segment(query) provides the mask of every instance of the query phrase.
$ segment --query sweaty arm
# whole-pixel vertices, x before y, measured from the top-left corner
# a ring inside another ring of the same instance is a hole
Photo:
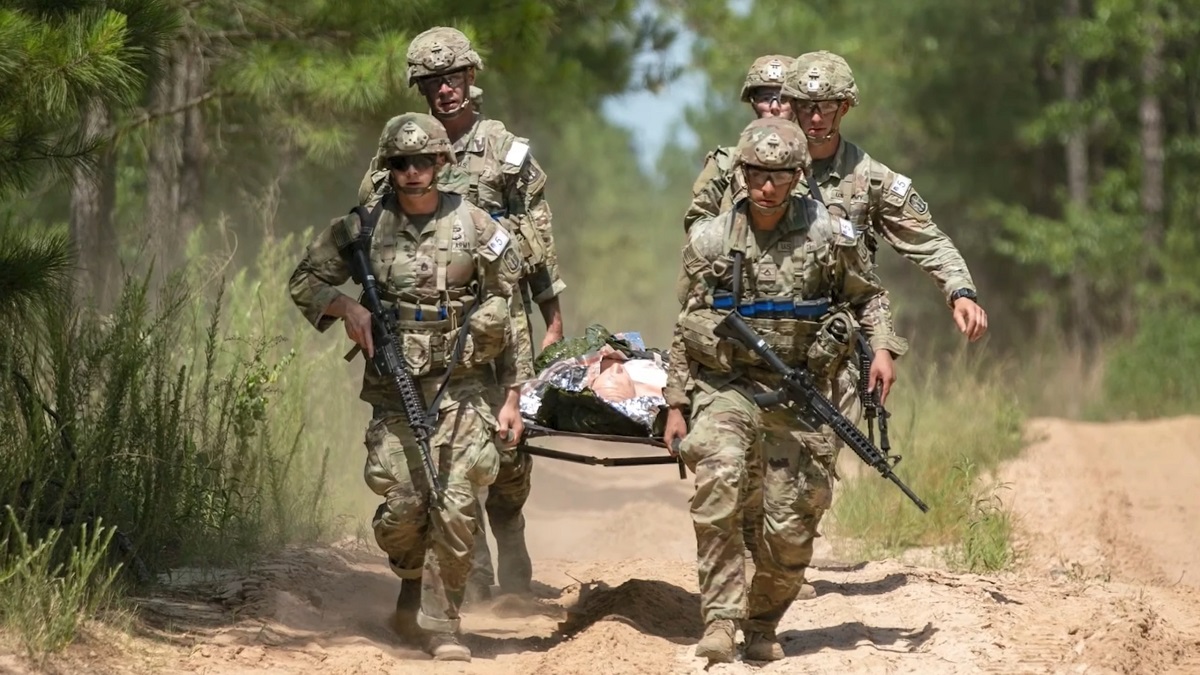
[[[965,260],[949,236],[938,227],[932,218],[929,207],[906,176],[887,171],[881,194],[872,218],[873,229],[901,255],[921,268],[939,287],[949,305],[950,295],[960,289],[976,290]]]

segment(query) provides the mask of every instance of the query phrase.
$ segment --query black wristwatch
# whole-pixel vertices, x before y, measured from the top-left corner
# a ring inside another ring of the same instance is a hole
[[[967,288],[963,288],[955,291],[951,294],[949,300],[952,305],[957,299],[964,298],[977,302],[977,295],[975,291]]]

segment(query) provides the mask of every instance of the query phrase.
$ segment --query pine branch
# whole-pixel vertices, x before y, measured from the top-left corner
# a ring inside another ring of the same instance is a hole
[[[153,110],[141,110],[137,116],[117,126],[109,137],[116,138],[138,127],[146,125],[159,119],[173,115],[204,104],[208,101],[222,96],[225,92],[221,89],[217,88],[177,105]]]

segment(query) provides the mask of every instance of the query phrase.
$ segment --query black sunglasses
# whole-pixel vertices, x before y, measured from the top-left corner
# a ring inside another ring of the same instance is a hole
[[[387,164],[390,169],[401,171],[406,171],[410,166],[414,167],[418,170],[423,170],[433,166],[436,162],[436,155],[422,154],[423,155],[404,156],[388,157]]]

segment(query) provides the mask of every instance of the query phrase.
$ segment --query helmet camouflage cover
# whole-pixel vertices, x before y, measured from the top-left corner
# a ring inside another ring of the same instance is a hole
[[[811,160],[807,146],[807,140],[802,129],[793,121],[776,117],[766,117],[752,121],[742,132],[735,150],[735,165],[748,165],[773,170],[802,169],[807,171],[811,164]]]
[[[795,59],[789,56],[781,55],[768,55],[760,57],[754,61],[749,70],[741,90],[741,101],[749,103],[751,90],[758,87],[783,87],[787,71]]]
[[[852,71],[845,59],[838,55],[822,50],[804,54],[798,57],[788,70],[783,87],[783,94],[794,99],[812,101],[835,100],[849,100],[852,106],[858,104],[858,91]]]
[[[450,163],[454,161],[453,148],[443,124],[433,116],[422,113],[406,113],[389,119],[380,138],[378,156],[383,159],[392,157],[431,154],[445,156]]]
[[[447,73],[472,67],[482,71],[483,65],[480,56],[474,51],[468,38],[462,32],[450,27],[434,27],[419,34],[411,42],[407,50],[408,82],[411,87],[418,78]]]

